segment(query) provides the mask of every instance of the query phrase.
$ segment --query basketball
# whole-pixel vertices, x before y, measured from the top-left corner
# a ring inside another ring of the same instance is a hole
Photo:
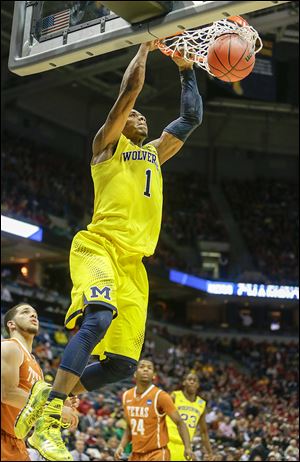
[[[207,62],[211,73],[217,78],[226,82],[234,82],[242,80],[250,74],[255,64],[255,54],[251,50],[249,43],[238,35],[239,34],[229,34],[225,34],[217,38],[213,45],[209,47],[207,58]]]

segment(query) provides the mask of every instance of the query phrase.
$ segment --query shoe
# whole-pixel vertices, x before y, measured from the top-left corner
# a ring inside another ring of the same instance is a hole
[[[36,421],[34,433],[28,440],[28,444],[39,452],[41,456],[50,461],[70,461],[74,460],[63,442],[61,432],[61,428],[65,428],[65,425],[61,421],[61,416],[63,404],[63,401],[55,397],[51,402],[48,402],[41,417]]]
[[[24,439],[35,424],[37,420],[42,414],[43,408],[48,398],[49,394],[51,390],[51,386],[47,383],[41,380],[35,382],[31,389],[30,393],[25,406],[20,412],[17,417],[14,427],[15,436],[19,439]]]

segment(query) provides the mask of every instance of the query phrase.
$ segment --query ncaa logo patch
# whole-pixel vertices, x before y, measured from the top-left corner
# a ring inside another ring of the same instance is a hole
[[[152,403],[152,401],[150,398],[149,401],[148,399],[146,403],[149,405],[153,404]]]
[[[96,286],[93,286],[89,289],[91,290],[91,294],[90,298],[97,298],[101,295],[103,295],[104,298],[108,300],[111,300],[110,294],[111,288],[110,288],[106,286],[102,289],[100,289]]]

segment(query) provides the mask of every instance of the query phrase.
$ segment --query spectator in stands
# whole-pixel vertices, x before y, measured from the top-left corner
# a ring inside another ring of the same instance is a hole
[[[89,461],[90,459],[86,453],[85,452],[85,443],[81,439],[77,439],[75,443],[75,449],[70,452],[70,453],[72,456],[74,461]]]
[[[64,330],[62,329],[55,331],[54,335],[54,339],[58,345],[63,346],[65,346],[68,342],[68,338]]]
[[[87,412],[85,416],[80,420],[80,428],[82,432],[85,432],[88,427],[94,427],[96,423],[96,412],[94,408],[92,406]]]
[[[296,439],[291,439],[289,444],[287,448],[285,449],[284,454],[285,458],[290,458],[290,460],[299,460],[299,446],[298,448]]]
[[[239,225],[247,246],[258,269],[268,278],[269,282],[295,285],[299,279],[298,248],[299,223],[298,216],[298,187],[295,183],[262,179],[257,179],[253,181],[235,181],[223,183],[223,190],[230,203],[234,215]],[[289,236],[283,240],[282,236]]]
[[[1,300],[8,302],[12,302],[13,300],[13,299],[9,290],[6,286],[1,283]]]
[[[299,459],[298,388],[298,344],[269,341],[254,342],[248,338],[239,339],[203,338],[193,333],[183,336],[172,333],[171,326],[165,327],[156,324],[147,340],[153,339],[156,344],[158,335],[171,342],[167,351],[161,350],[151,353],[151,347],[146,353],[155,360],[159,385],[169,392],[177,388],[184,373],[192,369],[199,375],[203,397],[207,402],[208,411],[207,422],[213,450],[219,454],[218,460],[284,460],[291,461]],[[95,460],[105,457],[110,458],[117,439],[121,440],[124,429],[124,420],[120,408],[122,394],[126,388],[132,386],[131,380],[128,384],[121,383],[114,387],[105,387],[98,393],[81,395],[81,401],[79,407],[81,421],[88,415],[94,415],[101,411],[94,426],[90,426],[84,431],[65,429],[64,438],[70,451],[75,449],[75,440],[80,439],[85,442],[85,453],[91,458],[89,450],[95,450]],[[45,356],[42,364],[45,377],[49,373],[54,372],[60,360],[58,347],[49,330],[41,333],[37,347],[43,350],[48,342],[56,358],[50,361]],[[230,427],[230,439],[220,434],[218,429],[221,423]],[[110,451],[101,451],[108,446]]]

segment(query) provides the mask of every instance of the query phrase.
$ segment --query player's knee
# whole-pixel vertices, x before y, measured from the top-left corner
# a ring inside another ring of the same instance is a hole
[[[111,376],[113,377],[115,382],[116,381],[121,380],[132,376],[134,373],[136,369],[137,363],[135,363],[131,360],[127,359],[115,358],[109,358],[104,367],[108,368]]]
[[[113,318],[113,312],[109,309],[99,309],[99,306],[93,310],[93,306],[88,308],[84,318],[82,325],[80,329],[81,333],[87,336],[85,337],[90,340],[90,342],[94,344],[99,342],[102,339],[111,323]]]

